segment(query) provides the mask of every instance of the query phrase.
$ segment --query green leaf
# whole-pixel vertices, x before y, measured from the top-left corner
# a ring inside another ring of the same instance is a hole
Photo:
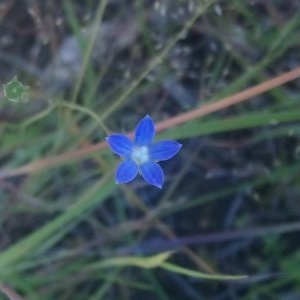
[[[78,200],[74,204],[74,205],[53,220],[23,239],[2,252],[0,255],[0,273],[4,273],[9,270],[9,266],[37,252],[40,247],[44,251],[58,240],[51,238],[59,232],[59,239],[70,230],[91,210],[105,199],[112,191],[115,185],[108,174],[97,182],[87,190],[87,192],[79,196]],[[46,243],[47,247],[44,247]]]
[[[205,121],[198,119],[185,123],[183,125],[172,128],[167,130],[163,133],[159,134],[159,138],[170,137],[175,139],[191,137],[200,136],[216,133],[225,132],[229,131],[268,125],[272,126],[281,123],[293,121],[300,120],[300,110],[294,108],[286,111],[274,112],[261,112],[249,113],[245,115],[210,121]]]
[[[201,279],[216,280],[240,280],[248,278],[248,276],[246,275],[233,275],[213,274],[209,274],[196,271],[181,267],[170,263],[164,262],[160,267],[166,270],[176,273],[192,277]]]
[[[88,267],[88,269],[98,269],[110,267],[119,267],[132,266],[144,268],[151,268],[160,267],[163,263],[166,260],[171,256],[173,252],[169,251],[168,252],[164,252],[151,256],[144,257],[136,256],[132,256],[118,257],[106,259],[96,264],[91,265],[93,266]]]
[[[231,275],[215,274],[211,274],[203,273],[185,268],[166,262],[166,260],[173,254],[172,250],[167,252],[163,252],[155,255],[145,257],[133,256],[118,257],[106,259],[96,264],[94,263],[87,268],[90,270],[101,269],[105,268],[116,267],[138,267],[147,269],[151,268],[155,268],[159,267],[172,272],[177,273],[188,276],[201,279],[218,280],[239,280],[244,279],[248,277],[247,275]]]

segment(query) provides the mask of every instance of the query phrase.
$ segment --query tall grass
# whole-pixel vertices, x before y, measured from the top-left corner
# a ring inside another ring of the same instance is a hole
[[[300,21],[298,11],[284,13],[278,22],[279,7],[272,3],[252,6],[237,0],[227,4],[220,1],[175,1],[167,8],[174,17],[166,18],[166,25],[158,25],[151,19],[163,21],[164,8],[158,4],[151,6],[136,3],[125,10],[132,18],[113,10],[108,1],[102,1],[95,6],[86,4],[87,28],[102,28],[110,18],[136,22],[136,35],[133,42],[122,49],[107,49],[100,62],[94,57],[99,31],[93,30],[89,36],[82,29],[84,21],[78,14],[78,6],[70,1],[62,2],[61,11],[70,35],[78,40],[82,57],[80,72],[67,88],[55,94],[39,88],[39,77],[32,80],[29,103],[8,103],[2,95],[0,111],[10,111],[23,117],[1,121],[0,217],[1,231],[0,280],[1,299],[140,299],[213,299],[220,295],[220,289],[232,290],[239,299],[254,299],[284,297],[292,286],[292,295],[299,295],[299,277],[297,271],[299,256],[297,236],[299,213],[299,80],[298,34]],[[118,160],[107,148],[103,138],[110,132],[131,132],[138,120],[148,113],[157,121],[157,138],[179,139],[184,146],[178,157],[164,164],[167,179],[161,192],[137,180],[127,185],[114,185],[114,170]],[[162,82],[170,74],[176,78],[176,85],[188,78],[193,84],[190,91],[183,83],[185,91],[192,94],[193,103],[179,103]],[[190,49],[193,63],[200,63],[196,79],[192,65],[180,68],[176,64],[185,62],[184,43],[201,50]],[[43,103],[42,110],[22,116],[26,108]],[[20,72],[20,77],[27,82],[28,74]],[[209,243],[202,242],[210,231]],[[268,10],[267,17],[261,12],[262,8]],[[163,39],[157,45],[155,38]]]

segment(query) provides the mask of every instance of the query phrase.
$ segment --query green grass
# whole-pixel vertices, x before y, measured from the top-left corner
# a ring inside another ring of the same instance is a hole
[[[280,230],[277,225],[297,222],[300,210],[299,143],[300,97],[298,80],[226,109],[192,120],[158,133],[157,138],[181,139],[183,146],[179,155],[163,165],[166,172],[166,183],[161,191],[145,185],[140,179],[129,185],[115,185],[113,175],[118,159],[105,148],[95,153],[50,165],[37,172],[0,181],[0,224],[1,228],[0,281],[26,299],[138,299],[146,295],[154,299],[191,299],[193,294],[206,299],[218,298],[218,291],[228,284],[234,287],[239,299],[281,299],[290,290],[295,295],[300,295],[298,274],[299,244],[292,229]],[[296,67],[300,21],[299,12],[282,13],[280,21],[276,18],[280,12],[279,6],[269,3],[270,14],[264,15],[260,12],[261,7],[236,0],[229,4],[219,1],[195,1],[195,9],[181,17],[165,19],[166,24],[156,29],[149,16],[160,13],[156,10],[137,3],[126,11],[138,25],[138,33],[133,42],[116,52],[108,47],[109,58],[103,59],[95,66],[92,47],[98,42],[96,30],[87,39],[80,29],[90,26],[101,27],[109,20],[123,20],[122,10],[115,10],[105,1],[100,1],[95,10],[91,0],[84,8],[68,0],[62,4],[61,13],[71,35],[77,38],[82,52],[82,67],[70,89],[53,95],[39,88],[39,78],[35,78],[29,92],[34,99],[29,103],[9,103],[2,95],[0,110],[8,108],[20,114],[35,101],[46,101],[43,110],[17,121],[11,120],[0,122],[1,145],[0,150],[1,172],[60,155],[98,143],[111,131],[130,132],[143,115],[149,114],[158,121],[186,112],[186,107],[170,97],[162,87],[161,81],[170,74],[176,78],[189,78],[194,66],[175,66],[186,58],[175,52],[186,44],[195,48],[190,56],[202,66],[198,69],[195,101],[190,109],[235,93],[288,70],[289,65]],[[184,246],[156,253],[137,246],[157,241],[158,245],[175,237],[195,236],[205,232],[224,233],[229,229],[222,223],[238,197],[243,200],[234,215],[229,228],[247,232],[257,227],[274,226],[274,232],[245,238],[250,244],[226,260],[226,250],[239,245],[237,240],[223,244],[217,240],[211,245]],[[173,1],[169,8],[175,15],[180,8],[188,10],[185,1]],[[0,299],[14,299],[4,294],[4,289],[0,287]],[[155,32],[164,41],[157,47],[155,40]],[[222,15],[216,14],[216,4],[222,8]],[[26,74],[20,72],[20,78],[27,83]],[[87,20],[77,12],[84,9]],[[182,36],[188,33],[197,35],[191,38]],[[255,168],[248,174],[245,170],[250,166]]]

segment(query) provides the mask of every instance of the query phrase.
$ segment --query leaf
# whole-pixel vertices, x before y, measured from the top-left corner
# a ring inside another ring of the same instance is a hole
[[[88,269],[99,269],[111,267],[118,267],[133,266],[137,267],[146,268],[146,269],[151,268],[160,267],[163,263],[165,261],[170,257],[173,252],[171,251],[167,251],[169,252],[164,252],[151,256],[144,257],[132,256],[118,257],[106,259],[96,264],[91,265]]]
[[[101,269],[105,268],[116,267],[131,267],[129,266],[144,268],[146,269],[159,267],[166,270],[188,276],[201,279],[216,280],[240,280],[245,279],[249,276],[245,275],[231,275],[215,274],[211,274],[203,273],[185,268],[166,262],[167,259],[173,254],[172,250],[167,252],[163,252],[152,256],[142,257],[131,256],[110,258],[102,261],[97,264],[93,264],[88,267],[89,270]]]
[[[192,277],[201,279],[216,280],[240,280],[248,278],[248,276],[246,275],[233,275],[213,274],[209,274],[196,271],[181,267],[170,263],[164,262],[160,267],[166,270],[176,273]]]
[[[89,188],[84,194],[80,195],[73,205],[69,209],[26,237],[12,245],[0,253],[0,273],[4,273],[12,265],[40,249],[44,251],[52,245],[78,223],[86,214],[88,212],[105,200],[107,196],[111,193],[114,187],[114,183],[110,178],[110,174],[102,178]],[[56,234],[58,238],[53,238]]]

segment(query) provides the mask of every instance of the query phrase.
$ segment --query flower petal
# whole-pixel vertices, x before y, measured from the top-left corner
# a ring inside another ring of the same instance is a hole
[[[149,144],[152,140],[154,138],[155,132],[154,122],[153,121],[149,115],[146,115],[137,125],[135,129],[135,144],[139,146],[144,146]]]
[[[126,159],[120,163],[117,168],[115,174],[115,179],[117,184],[120,183],[124,183],[132,181],[136,176],[138,172],[138,167],[136,163],[132,160],[130,159]]]
[[[146,162],[148,163],[141,164],[140,167],[141,174],[145,181],[159,188],[161,188],[164,180],[164,176],[162,168],[156,163],[154,162]]]
[[[113,134],[106,137],[106,140],[112,151],[117,154],[121,156],[127,156],[131,154],[133,148],[133,144],[131,140],[126,136],[122,134]]]
[[[149,148],[149,153],[152,160],[156,161],[160,161],[167,160],[173,157],[180,149],[182,145],[176,141],[172,140],[162,140],[157,142],[150,145]]]

